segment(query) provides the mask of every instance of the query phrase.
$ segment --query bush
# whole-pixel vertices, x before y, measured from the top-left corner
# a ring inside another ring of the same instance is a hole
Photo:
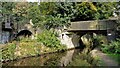
[[[94,42],[98,43],[97,44],[97,45],[106,44],[108,43],[107,38],[106,36],[99,34],[101,35],[94,36],[93,38]]]
[[[51,48],[55,48],[59,50],[64,49],[66,47],[63,45],[61,45],[59,40],[58,40],[54,31],[50,31],[46,30],[44,31],[40,34],[39,34],[37,39],[39,43],[40,42],[44,44],[42,45],[44,45]]]
[[[56,7],[57,7],[56,12],[57,13],[52,15],[54,15],[58,16],[56,14],[61,14],[61,18],[62,17],[66,18],[67,17],[72,21],[76,21],[91,20],[96,20],[107,19],[112,16],[114,9],[118,3],[107,3],[103,2],[105,3],[101,2],[103,3],[97,2],[99,3],[91,2],[76,2],[78,3],[72,2],[65,3],[67,2],[63,3],[58,3]]]
[[[16,47],[15,43],[8,43],[8,45],[7,45],[3,48],[2,49],[2,60],[13,60],[15,58],[14,53]]]
[[[94,35],[93,38],[93,49],[96,47],[100,48],[102,44],[107,44],[108,43],[107,38],[107,37],[100,34],[101,35]]]
[[[117,39],[117,41],[113,41],[107,45],[103,44],[101,48],[103,52],[108,53],[113,53],[120,54],[120,39]]]

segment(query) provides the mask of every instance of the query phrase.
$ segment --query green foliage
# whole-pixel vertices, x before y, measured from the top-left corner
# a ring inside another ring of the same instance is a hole
[[[6,44],[6,46],[2,48],[1,54],[3,54],[0,56],[0,60],[5,60],[3,61],[8,60],[12,60],[21,58],[25,57],[34,56],[41,54],[52,52],[59,51],[60,49],[60,51],[65,49],[67,48],[59,43],[61,42],[57,39],[55,34],[51,34],[54,32],[46,31],[45,32],[47,33],[43,33],[43,34],[39,36],[37,40],[33,39],[35,40],[31,40],[30,38],[21,38],[19,42],[16,43],[20,43],[16,46],[16,44],[14,42]],[[46,35],[48,36],[45,36]],[[42,43],[44,44],[41,44]]]
[[[15,7],[15,3],[11,2],[1,2],[0,5],[0,11],[1,9],[0,13],[4,13],[7,14],[5,13],[10,14],[11,13],[13,8]]]
[[[39,18],[41,22],[38,23],[43,24],[40,26],[46,26],[44,27],[48,29],[52,28],[55,28],[59,26],[64,26],[69,25],[71,19],[71,21],[73,21],[80,20],[78,21],[83,20],[92,20],[96,19],[94,20],[98,19],[96,20],[101,19],[106,19],[110,17],[111,15],[112,17],[112,14],[114,10],[113,10],[115,6],[116,3],[96,3],[82,2],[78,3],[72,2],[64,2],[60,3],[54,3],[54,5],[50,6],[55,9],[51,10],[50,11],[49,13],[45,12],[46,11],[42,9],[44,8],[43,6],[41,10],[41,8],[38,10],[42,11],[43,10],[44,12],[43,17],[39,17],[38,20]],[[46,3],[47,6],[49,3]],[[50,7],[48,6],[45,7],[49,7],[50,10]],[[55,7],[56,5],[56,9]]]
[[[107,44],[108,41],[107,40],[106,36],[100,35],[96,35],[98,36],[93,36],[93,40],[95,47],[97,45],[98,46],[102,44]]]
[[[120,64],[120,57],[119,59],[120,55],[120,54],[106,54],[109,56],[117,62],[118,62],[119,66]]]
[[[54,16],[56,17],[49,15],[51,16],[46,16],[45,18],[45,22],[44,20],[42,25],[45,26],[43,27],[47,29],[56,28],[60,26],[61,27],[65,25],[68,25],[67,19],[65,18],[61,18],[60,15]]]
[[[103,52],[108,53],[113,53],[120,54],[120,39],[117,39],[117,41],[113,41],[107,45],[103,44],[101,48]]]
[[[15,6],[12,10],[13,13],[11,14],[15,15],[12,17],[14,17],[16,22],[25,23],[26,23],[26,20],[28,20],[28,12],[30,5],[29,3],[25,2],[21,3],[23,2],[17,2],[19,3],[15,3]]]
[[[89,2],[83,2],[81,3],[77,3],[77,7],[76,5],[77,9],[77,13],[75,19],[76,20],[92,20],[94,18],[94,14],[97,12],[94,10],[92,10]]]
[[[28,18],[33,20],[31,21],[35,24],[36,23],[40,23],[41,19],[42,21],[41,14],[38,4],[37,6],[37,3],[32,3],[34,4],[31,4],[30,8],[28,10]]]
[[[10,15],[10,16],[10,20],[13,22],[24,22],[24,24],[27,18],[28,8],[29,6],[27,2],[26,3],[22,3],[18,2],[20,3],[10,2],[1,2],[0,5],[0,13],[2,14],[2,18],[0,18],[4,20],[4,21],[8,18],[9,18],[9,17],[8,17],[6,17]],[[5,14],[6,16],[4,16]]]
[[[74,19],[76,15],[77,12],[78,14],[76,7],[76,3],[74,2],[62,2],[60,3],[56,3],[56,7],[57,7],[55,11],[52,12],[54,12],[53,15],[56,16],[59,14],[60,15],[62,15],[60,17],[68,19]]]
[[[93,2],[83,2],[81,3],[77,3],[77,15],[75,19],[76,20],[92,20],[96,19],[94,20],[98,19],[96,20],[101,19],[106,19],[110,17],[111,17],[115,7],[116,6],[114,5],[118,3],[114,3],[108,2],[110,3],[103,2],[99,3],[101,2],[93,3],[95,2],[91,3]]]
[[[19,56],[17,53],[16,55],[20,57],[34,56],[40,53],[41,52],[37,50],[39,49],[36,45],[35,47],[35,43],[37,43],[37,42],[30,40],[29,41],[25,39],[22,39],[19,44],[17,48],[20,50],[17,52],[20,52]]]
[[[50,3],[40,3],[40,5],[35,4],[37,3],[33,3],[33,4],[29,9],[29,14],[28,15],[29,19],[32,19],[32,21],[35,25],[36,27],[47,28],[45,29],[55,28],[59,26],[69,25],[68,24],[68,20],[69,20],[68,16],[64,17],[62,16],[63,14],[58,13],[57,10],[59,8],[55,7],[57,6],[57,3],[52,3],[48,2]]]
[[[40,3],[40,4],[39,6],[36,2],[34,3],[12,3],[8,2],[10,3],[2,2],[4,3],[0,3],[0,4],[2,7],[2,12],[0,13],[5,13],[12,14],[14,18],[14,19],[17,23],[18,21],[21,22],[25,23],[27,19],[28,20],[32,19],[32,21],[35,25],[37,27],[41,27],[49,29],[51,28],[55,28],[59,26],[64,26],[69,25],[70,21],[71,19],[71,21],[82,20],[86,20],[101,19],[105,19],[110,17],[110,15],[111,17],[114,10],[112,9],[115,8],[118,3],[114,3],[110,2],[108,3],[100,2],[102,3],[98,2],[97,3],[89,2],[58,2],[60,3],[54,2],[44,2]]]
[[[109,3],[104,2],[102,3],[96,3],[97,9],[97,11],[94,17],[94,19],[106,19],[112,16],[114,9],[115,8],[117,7],[115,7],[117,3],[113,3],[109,2]]]
[[[38,40],[37,38],[38,42],[44,43],[42,44],[44,45],[51,48],[55,48],[59,50],[66,48],[65,47],[65,46],[60,44],[60,42],[57,38],[55,34],[55,32],[51,31],[44,30],[39,36],[38,34]]]
[[[9,43],[7,46],[2,49],[2,60],[13,60],[14,58],[14,53],[16,46],[14,43]]]
[[[80,20],[78,21],[83,20],[87,20],[102,19],[106,19],[110,17],[111,15],[112,17],[112,14],[114,10],[114,9],[118,3],[99,3],[85,2],[63,2],[61,3],[56,3],[56,10],[52,11],[54,12],[53,15],[53,16],[57,16],[57,14],[62,15],[60,17],[69,19],[69,20],[73,21]]]
[[[56,2],[42,2],[44,3],[40,3],[39,8],[42,15],[51,15],[52,14],[55,9],[56,11]]]

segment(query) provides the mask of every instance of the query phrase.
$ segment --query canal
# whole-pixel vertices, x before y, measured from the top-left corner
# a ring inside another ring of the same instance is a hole
[[[5,63],[3,63],[3,66],[93,66],[97,64],[95,64],[96,62],[92,59],[94,58],[90,57],[91,56],[87,54],[87,55],[82,53],[80,49],[72,49],[74,50],[69,50],[64,52],[56,53],[42,55],[40,56],[32,57],[21,59],[18,60]]]

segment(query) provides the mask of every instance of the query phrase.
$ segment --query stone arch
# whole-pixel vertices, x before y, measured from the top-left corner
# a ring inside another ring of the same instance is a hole
[[[27,37],[28,35],[28,37],[32,35],[33,34],[32,31],[24,29],[25,30],[21,30],[17,33],[16,37],[22,36]]]
[[[85,44],[86,46],[86,42],[83,41],[86,41],[82,39],[83,36],[87,34],[89,34],[91,37],[92,33],[93,32],[79,32],[81,33],[77,32],[75,33],[74,33],[71,39],[72,42],[75,47],[78,47],[82,49],[82,48],[86,47]],[[88,37],[86,40],[88,41]]]

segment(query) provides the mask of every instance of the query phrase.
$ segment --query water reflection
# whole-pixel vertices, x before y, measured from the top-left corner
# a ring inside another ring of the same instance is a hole
[[[61,53],[57,53],[44,55],[36,57],[32,57],[18,60],[17,61],[13,61],[8,63],[4,63],[3,66],[67,66],[72,62],[73,63],[75,62],[73,62],[75,57],[80,55],[80,50],[78,49],[74,49],[76,50],[71,50]],[[82,58],[77,58],[77,60],[80,59]],[[79,62],[81,62],[80,60]]]
[[[66,55],[61,58],[60,61],[60,66],[67,66],[72,60],[73,55],[75,50],[69,50],[71,51],[67,51]]]

